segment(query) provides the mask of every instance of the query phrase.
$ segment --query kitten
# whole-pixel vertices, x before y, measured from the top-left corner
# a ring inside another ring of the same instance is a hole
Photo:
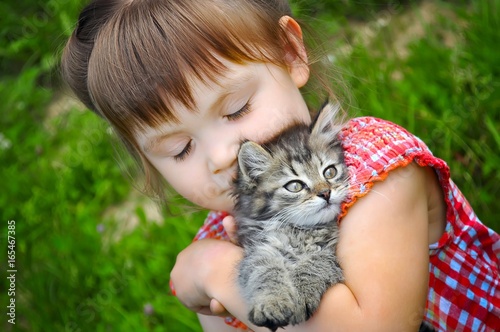
[[[239,168],[234,191],[236,202],[234,215],[238,226],[237,235],[238,242],[244,249],[244,256],[239,266],[238,282],[245,300],[250,305],[249,320],[257,326],[264,326],[274,331],[279,327],[298,324],[310,318],[318,307],[323,294],[330,286],[343,281],[343,273],[335,254],[338,237],[338,217],[340,206],[348,192],[348,171],[344,161],[341,143],[337,136],[342,127],[334,123],[339,109],[338,105],[326,104],[312,125],[295,124],[281,132],[269,141],[261,145],[253,142],[242,143],[238,157]]]

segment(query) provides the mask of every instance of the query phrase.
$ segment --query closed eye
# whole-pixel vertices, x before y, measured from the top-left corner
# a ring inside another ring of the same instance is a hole
[[[226,118],[230,121],[233,121],[238,119],[249,113],[251,111],[249,102],[247,102],[242,108],[235,112],[224,116]]]
[[[188,156],[192,149],[192,140],[190,140],[186,145],[182,151],[178,154],[173,157],[176,162],[180,162],[182,161]]]

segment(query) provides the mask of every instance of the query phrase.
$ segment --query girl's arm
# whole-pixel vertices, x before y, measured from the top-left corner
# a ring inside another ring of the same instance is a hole
[[[348,215],[342,220],[338,253],[345,275],[346,282],[333,287],[325,294],[318,311],[310,320],[299,326],[287,327],[285,331],[416,331],[422,318],[426,299],[428,282],[428,181],[436,181],[432,172],[412,164],[392,172],[385,181],[375,184],[369,194],[362,198],[350,208]],[[173,281],[180,299],[189,307],[197,311],[204,302],[206,308],[212,298],[222,303],[226,309],[256,331],[268,331],[251,325],[247,319],[247,309],[238,291],[236,280],[237,263],[241,258],[241,249],[228,242],[214,241],[203,244],[207,250],[197,258],[188,259],[189,254],[181,257],[172,273]],[[201,269],[195,280],[188,280],[184,277],[175,278],[175,270],[188,268],[197,266]],[[177,282],[184,284],[179,293]]]
[[[199,313],[198,317],[201,325],[202,325],[203,329],[204,332],[247,332],[241,329],[237,329],[231,326],[226,324],[223,319],[217,316],[213,316],[201,315]]]
[[[321,303],[319,310],[301,329],[286,329],[289,331],[417,331],[423,317],[427,294],[429,273],[428,266],[428,200],[432,186],[432,181],[438,181],[431,170],[412,165],[392,171],[386,180],[374,185],[371,192],[352,206],[347,215],[342,221],[340,229],[340,241],[337,252],[345,273],[345,284],[336,285],[326,293]]]

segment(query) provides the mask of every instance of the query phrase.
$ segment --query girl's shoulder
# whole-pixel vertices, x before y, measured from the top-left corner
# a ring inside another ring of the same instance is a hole
[[[354,153],[359,154],[360,150],[364,152],[362,156],[372,160],[378,160],[375,156],[386,157],[400,157],[401,154],[409,154],[415,151],[424,151],[427,153],[431,153],[423,141],[402,127],[392,122],[374,117],[359,117],[350,120],[343,129],[341,136],[347,156],[350,157],[349,153]]]
[[[348,197],[343,206],[343,215],[347,214],[347,209],[359,198],[367,194],[375,183],[383,180],[395,169],[407,166],[414,161],[420,166],[433,168],[437,174],[441,185],[445,191],[449,185],[450,176],[447,164],[442,160],[434,156],[425,143],[419,138],[404,128],[389,121],[373,117],[358,117],[350,120],[344,127],[340,135],[343,144],[345,161],[349,169],[350,187]]]

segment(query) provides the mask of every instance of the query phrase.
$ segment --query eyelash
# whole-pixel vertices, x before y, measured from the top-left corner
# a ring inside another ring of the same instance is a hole
[[[250,112],[250,104],[248,101],[241,109],[231,114],[225,116],[229,121],[233,121],[238,119],[242,117]],[[182,161],[188,156],[191,151],[192,147],[192,144],[190,140],[188,143],[182,151],[178,154],[174,156],[174,160],[177,162],[181,162]]]
[[[189,154],[191,152],[192,146],[191,140],[190,140],[183,150],[178,154],[174,156],[174,160],[177,162],[183,161]]]
[[[225,115],[225,116],[229,121],[233,121],[238,119],[242,117],[250,112],[250,104],[248,101],[241,109],[231,114]]]

